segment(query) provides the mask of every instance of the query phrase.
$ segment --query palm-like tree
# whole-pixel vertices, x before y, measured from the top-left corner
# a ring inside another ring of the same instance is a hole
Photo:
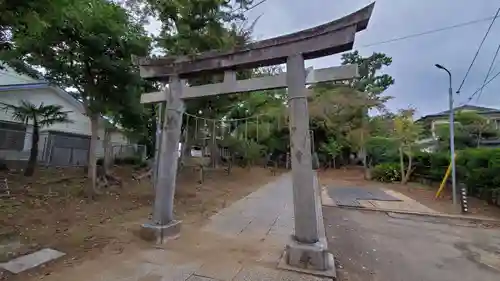
[[[44,105],[42,102],[39,106],[25,100],[21,100],[18,106],[4,103],[0,103],[0,106],[7,112],[11,113],[13,119],[27,124],[31,121],[33,125],[32,141],[31,144],[30,155],[24,175],[27,176],[32,176],[34,172],[37,161],[38,153],[39,132],[40,128],[52,125],[58,123],[65,123],[72,122],[68,116],[69,111],[62,111],[63,107],[59,105]]]

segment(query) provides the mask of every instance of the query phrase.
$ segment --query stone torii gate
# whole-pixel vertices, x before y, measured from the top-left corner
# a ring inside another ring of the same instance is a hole
[[[141,96],[141,103],[166,103],[158,163],[158,173],[155,184],[156,190],[153,217],[153,222],[143,225],[143,231],[160,243],[179,235],[181,223],[173,218],[173,204],[176,178],[178,151],[178,144],[180,140],[184,99],[223,94],[247,92],[265,89],[288,88],[289,101],[294,213],[295,232],[286,248],[286,254],[284,260],[288,266],[313,270],[328,271],[333,269],[333,259],[327,250],[317,180],[312,169],[312,164],[306,84],[330,81],[351,79],[357,76],[357,66],[351,65],[308,71],[304,68],[304,60],[318,58],[352,49],[356,33],[366,28],[374,7],[374,2],[368,6],[337,20],[302,31],[253,43],[241,48],[226,52],[209,51],[195,56],[189,56],[154,58],[137,58],[136,62],[140,68],[140,73],[143,78],[168,82],[170,86],[161,92],[148,93]],[[235,71],[278,64],[286,63],[287,72],[279,75],[242,80],[236,80]],[[205,73],[224,73],[224,81],[220,83],[189,87],[183,80]]]

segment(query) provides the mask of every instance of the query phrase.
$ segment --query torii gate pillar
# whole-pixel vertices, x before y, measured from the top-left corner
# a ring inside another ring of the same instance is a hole
[[[325,236],[321,211],[321,204],[315,172],[312,168],[311,141],[309,131],[309,116],[306,87],[306,75],[304,67],[304,57],[300,54],[287,57],[286,61],[289,108],[289,115],[290,147],[292,168],[294,215],[295,232],[292,236],[291,242],[287,245],[284,257],[279,266],[286,268],[290,266],[297,268],[305,268],[323,271],[335,272],[333,260],[333,256],[329,253]]]

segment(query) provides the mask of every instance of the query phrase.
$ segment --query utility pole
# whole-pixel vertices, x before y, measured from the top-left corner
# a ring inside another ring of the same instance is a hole
[[[443,70],[447,72],[449,77],[449,117],[450,139],[450,150],[451,168],[452,186],[452,190],[453,194],[452,195],[453,205],[456,206],[457,204],[456,176],[455,155],[454,127],[454,115],[453,102],[452,81],[452,77],[451,73],[448,69],[443,66],[439,64],[435,64],[436,67]]]

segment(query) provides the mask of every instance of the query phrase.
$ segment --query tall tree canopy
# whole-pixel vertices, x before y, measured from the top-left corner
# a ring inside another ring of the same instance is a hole
[[[142,25],[135,21],[127,11],[120,6],[110,1],[100,0],[79,1],[75,0],[59,0],[58,5],[55,9],[48,9],[44,14],[37,14],[40,25],[12,25],[9,29],[11,46],[10,50],[2,52],[1,59],[7,62],[22,61],[32,66],[38,66],[45,70],[44,77],[50,81],[63,87],[75,89],[78,96],[91,120],[91,130],[92,134],[89,158],[89,176],[95,184],[96,171],[95,167],[96,159],[96,150],[99,118],[111,111],[120,111],[129,110],[137,103],[142,84],[137,70],[132,64],[131,55],[147,55],[150,48],[150,41]]]

